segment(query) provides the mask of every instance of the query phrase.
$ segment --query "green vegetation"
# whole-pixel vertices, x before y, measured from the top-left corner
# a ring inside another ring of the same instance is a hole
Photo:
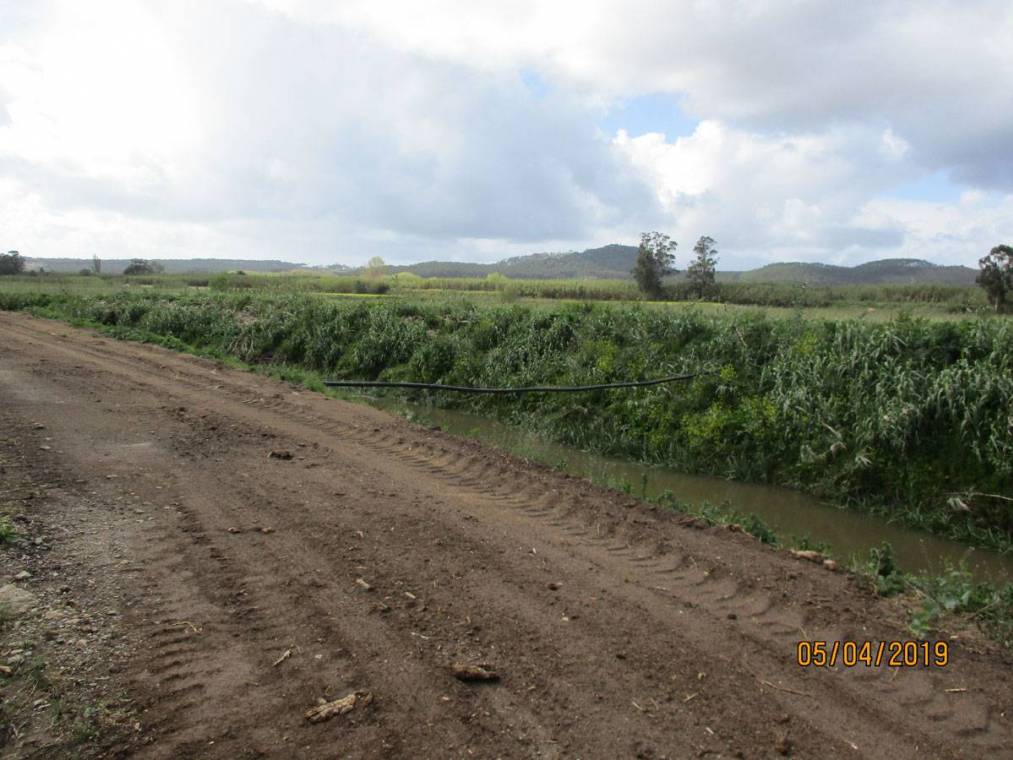
[[[686,277],[689,287],[694,291],[697,298],[701,299],[710,297],[718,293],[716,282],[717,251],[715,247],[715,241],[708,236],[704,236],[699,239],[694,248],[696,256],[687,269]]]
[[[625,305],[562,304],[533,309],[526,306],[442,300],[342,299],[246,292],[202,293],[125,292],[82,294],[0,290],[0,309],[31,309],[50,316],[104,326],[135,337],[155,337],[255,363],[279,365],[349,378],[411,380],[469,385],[513,385],[605,383],[709,368],[720,374],[675,387],[567,396],[532,395],[518,399],[435,397],[438,404],[467,406],[580,448],[694,472],[794,486],[836,501],[881,511],[907,523],[973,543],[1010,547],[1013,515],[1008,496],[1013,469],[1013,432],[1008,419],[1013,403],[1013,324],[1004,318],[940,322],[904,318],[884,323],[768,317],[756,312],[723,315]]]
[[[0,254],[0,275],[17,275],[24,271],[25,266],[25,262],[18,251],[13,250],[4,254]]]
[[[1005,311],[1008,302],[1013,296],[1013,247],[1006,245],[1000,245],[992,248],[989,254],[979,260],[980,272],[976,281],[985,291],[996,312]]]
[[[445,300],[452,298],[510,303],[525,300],[536,306],[540,301],[636,301],[642,298],[634,282],[614,279],[560,279],[554,280],[512,279],[496,273],[482,278],[422,278],[406,272],[379,277],[309,273],[263,274],[245,270],[214,275],[153,274],[124,277],[103,274],[91,276],[31,272],[3,278],[3,291],[63,293],[111,293],[121,291],[155,290],[177,292],[206,288],[221,292],[313,293],[364,296],[388,295]],[[821,286],[792,283],[721,282],[720,278],[704,301],[698,301],[699,291],[688,281],[670,278],[663,286],[662,301],[648,301],[653,308],[684,309],[692,301],[708,308],[763,307],[772,315],[780,313],[790,316],[795,309],[805,309],[810,316],[835,318],[853,316],[876,320],[890,318],[905,310],[935,319],[993,314],[982,288],[934,284]]]
[[[778,549],[781,545],[781,540],[765,521],[754,513],[743,512],[732,508],[730,504],[715,505],[705,501],[698,504],[692,504],[675,498],[672,493],[667,491],[656,500],[668,508],[693,517],[711,526],[722,526],[743,531],[762,543]]]
[[[999,586],[988,583],[976,583],[965,567],[951,567],[941,574],[916,576],[905,573],[896,565],[890,545],[884,544],[871,550],[868,558],[863,562],[857,562],[853,568],[860,579],[879,595],[890,596],[906,594],[911,597],[913,609],[909,623],[910,631],[919,638],[926,638],[938,630],[948,617],[962,616],[970,618],[990,637],[1006,647],[1013,647],[1013,582]]]
[[[663,278],[674,272],[675,251],[677,243],[664,234],[656,231],[642,234],[637,256],[632,273],[640,291],[650,298],[660,300],[664,298]]]
[[[326,275],[279,275],[247,274],[239,272],[213,275],[208,281],[209,289],[221,292],[243,290],[251,290],[282,293],[383,294],[389,292],[391,285],[379,274],[368,278],[348,276]]]
[[[161,274],[164,270],[163,266],[156,262],[149,261],[142,259],[132,259],[130,264],[124,270],[123,274],[127,276],[146,275]]]
[[[8,515],[0,515],[0,544],[13,544],[17,539],[17,533]]]
[[[923,260],[913,259],[885,259],[849,267],[818,263],[799,262],[770,264],[760,268],[735,274],[734,279],[741,282],[788,283],[805,283],[818,286],[907,284],[968,286],[973,285],[976,271],[968,267],[935,265]]]

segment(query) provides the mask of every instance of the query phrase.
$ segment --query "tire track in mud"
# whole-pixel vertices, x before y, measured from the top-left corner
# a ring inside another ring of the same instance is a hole
[[[207,368],[200,362],[146,348],[86,338],[60,338],[21,320],[12,328],[23,337],[54,344],[72,360],[91,362],[101,371],[125,374],[140,387],[192,404],[206,403],[209,390],[214,413],[312,442],[320,448],[310,454],[320,460],[321,450],[396,484],[400,465],[415,472],[413,486],[421,498],[441,498],[447,505],[434,519],[457,540],[471,541],[477,555],[490,528],[513,540],[534,543],[550,567],[583,566],[588,580],[569,569],[566,587],[608,592],[610,605],[641,621],[645,637],[657,637],[651,632],[678,631],[678,645],[691,650],[691,664],[703,662],[724,695],[753,690],[750,707],[760,725],[773,723],[783,711],[814,734],[813,746],[846,748],[857,736],[863,741],[859,754],[914,757],[927,739],[958,757],[970,743],[985,755],[1009,746],[1009,726],[995,714],[1005,705],[972,696],[958,713],[942,687],[953,682],[949,671],[802,673],[790,664],[797,638],[863,638],[871,635],[855,622],[824,626],[751,579],[745,561],[719,557],[738,552],[755,556],[760,550],[737,537],[705,535],[661,521],[642,509],[615,505],[621,499],[524,466],[514,460],[411,428],[372,410],[323,409],[321,403],[263,393],[263,386],[282,387],[275,383]],[[531,603],[531,570],[488,551],[480,560],[502,578],[524,580],[494,599],[475,594],[468,599],[487,619],[503,618],[511,608],[532,608],[519,625],[528,639],[538,640],[538,619],[546,614],[545,606]],[[207,689],[191,676],[173,671],[182,641],[166,647],[167,676],[184,682],[171,695],[183,714],[198,709]],[[616,615],[584,611],[570,633],[575,646],[591,649],[608,638]],[[691,701],[679,710],[694,719],[668,730],[678,734],[705,723],[707,714],[730,715],[736,704],[728,695],[717,704]],[[207,567],[194,577],[215,576],[248,588],[263,583],[251,567]],[[270,541],[261,542],[275,573],[286,573],[284,560],[328,526],[318,521],[283,553],[271,555]],[[645,685],[611,666],[602,668],[629,694]],[[226,557],[229,548],[203,523],[195,535]],[[327,464],[313,461],[321,467],[302,474],[323,490]],[[657,738],[651,719],[634,716],[644,737]],[[398,635],[387,633],[384,645],[404,656]],[[665,647],[654,640],[644,647],[655,658],[664,658]],[[208,505],[188,516],[191,521],[207,520],[213,509]],[[346,598],[330,598],[315,612],[348,603]],[[779,561],[800,576],[822,573]],[[285,607],[285,616],[304,614],[304,597],[299,605]],[[406,559],[398,572],[410,574],[414,566]],[[247,605],[244,615],[256,616],[259,605]],[[397,564],[398,557],[384,556],[387,567]],[[384,637],[384,625],[377,625],[372,635]],[[264,589],[251,595],[278,597]],[[232,482],[229,487],[243,493],[242,483]],[[352,416],[359,425],[333,418]],[[736,656],[717,657],[716,649]],[[694,667],[681,667],[684,678]],[[651,670],[645,661],[637,670]]]

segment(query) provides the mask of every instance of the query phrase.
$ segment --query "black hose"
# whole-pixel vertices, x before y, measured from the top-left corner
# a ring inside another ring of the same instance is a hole
[[[492,394],[516,394],[532,392],[550,393],[555,392],[577,392],[623,388],[652,386],[667,383],[690,380],[697,377],[716,374],[713,370],[688,374],[669,376],[650,380],[621,382],[617,383],[579,386],[539,386],[512,388],[473,387],[412,382],[354,381],[334,380],[324,380],[324,385],[330,387],[402,388],[460,392],[465,393]]]

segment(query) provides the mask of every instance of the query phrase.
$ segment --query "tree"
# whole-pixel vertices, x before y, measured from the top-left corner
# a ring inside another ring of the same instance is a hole
[[[97,275],[101,274],[101,261],[97,255],[93,255],[92,266],[93,271]]]
[[[139,259],[132,259],[130,264],[124,269],[124,275],[148,275],[161,273],[164,269],[161,265],[156,262]]]
[[[663,294],[662,281],[664,276],[676,272],[673,267],[675,259],[674,252],[678,244],[667,235],[659,232],[642,233],[635,266],[632,272],[640,290],[651,298],[661,298]]]
[[[366,269],[366,273],[368,276],[378,278],[383,276],[386,271],[386,265],[383,259],[377,255],[368,260]]]
[[[687,269],[687,275],[691,288],[701,299],[713,292],[716,287],[715,275],[716,276],[717,251],[714,240],[708,236],[702,236],[695,245],[694,250],[696,258]]]
[[[976,279],[977,284],[985,290],[989,300],[993,305],[996,312],[1002,311],[1005,307],[1007,300],[1013,297],[1013,248],[1009,245],[999,245],[992,248],[989,254],[978,261],[981,270]]]
[[[12,250],[5,254],[0,254],[0,275],[12,275],[19,274],[25,270],[25,261],[18,251]]]

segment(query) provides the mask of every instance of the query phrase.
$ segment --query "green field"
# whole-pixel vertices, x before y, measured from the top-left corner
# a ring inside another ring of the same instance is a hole
[[[279,294],[314,294],[404,297],[416,299],[463,300],[479,303],[521,303],[536,306],[567,301],[639,302],[655,308],[684,309],[690,307],[728,313],[762,309],[770,316],[793,316],[801,309],[810,317],[888,320],[902,314],[935,319],[985,318],[992,314],[982,291],[976,287],[937,284],[809,285],[799,283],[721,282],[712,298],[701,301],[693,298],[685,283],[674,281],[667,284],[665,300],[645,301],[632,281],[615,279],[511,279],[495,273],[483,278],[457,277],[421,277],[408,273],[375,277],[294,272],[289,274],[227,273],[212,275],[163,274],[131,277],[58,274],[8,276],[0,280],[0,289],[6,292],[101,293],[157,291],[175,293],[209,290],[216,292],[248,292]]]

